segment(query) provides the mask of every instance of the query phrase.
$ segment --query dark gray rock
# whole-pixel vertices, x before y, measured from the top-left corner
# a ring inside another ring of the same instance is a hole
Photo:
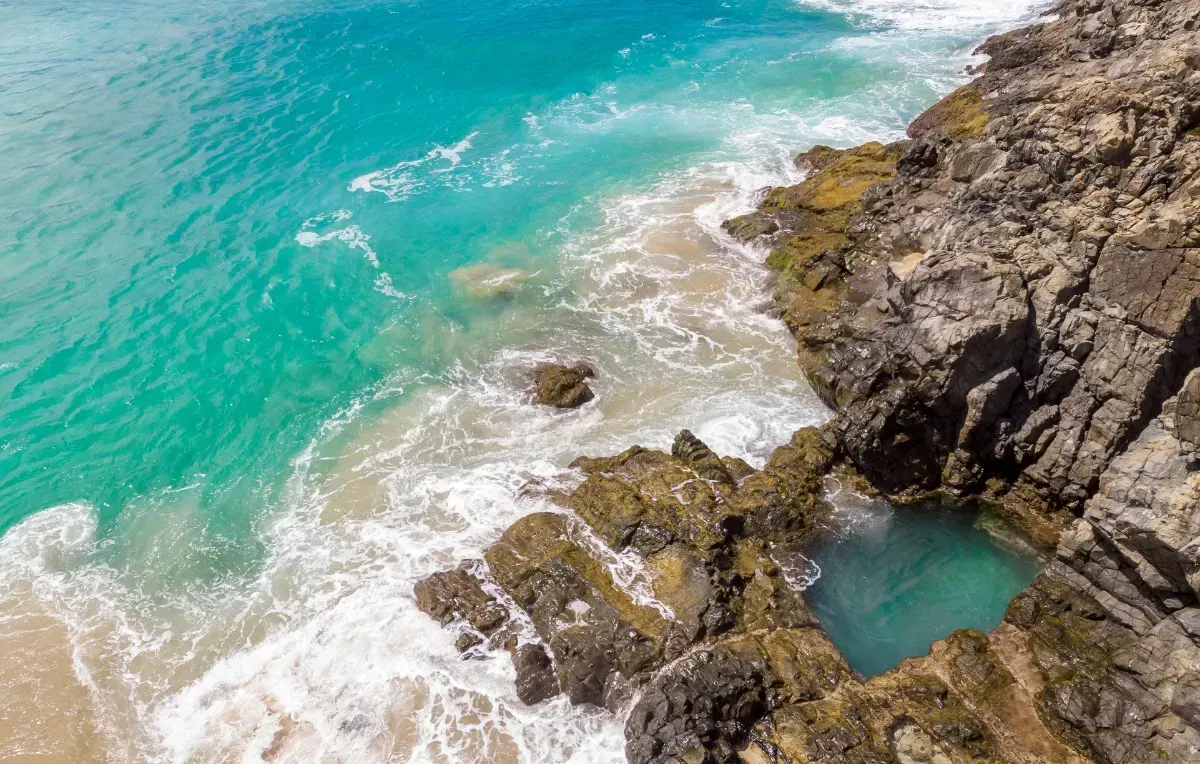
[[[710,650],[701,650],[684,658],[658,677],[643,693],[626,722],[626,754],[630,764],[650,764],[654,762],[713,762],[731,764],[738,762],[736,751],[749,736],[751,728],[772,709],[776,696],[769,688],[774,681],[762,656],[748,650],[736,652],[724,644]]]
[[[520,645],[514,650],[513,657],[516,674],[516,689],[518,697],[524,703],[532,705],[557,695],[560,690],[553,662],[544,645],[528,643]]]
[[[1190,51],[1197,44],[1194,1],[1067,0],[1056,8],[1057,20],[990,39],[981,49],[993,56],[979,80],[955,92],[914,121],[909,134],[915,139],[897,165],[897,176],[863,191],[844,236],[820,252],[824,227],[806,227],[785,202],[780,209],[765,207],[755,214],[787,222],[788,238],[776,233],[762,240],[773,246],[770,263],[788,263],[781,276],[780,308],[800,341],[801,365],[821,396],[840,413],[836,431],[852,461],[880,488],[893,493],[947,485],[961,491],[998,479],[1007,485],[1014,513],[1069,510],[1077,513],[1099,486],[1100,475],[1158,412],[1200,360],[1200,80]],[[1181,441],[1200,436],[1190,392],[1180,396]],[[810,283],[814,263],[836,261],[835,274]],[[770,197],[777,208],[797,192],[778,188]],[[1003,390],[981,387],[1002,373]],[[798,270],[794,253],[802,250],[805,268]]]
[[[471,564],[467,563],[457,569],[436,573],[415,585],[414,592],[419,609],[444,625],[462,618],[473,628],[486,635],[492,634],[507,622],[508,614],[504,607],[491,595],[485,592],[479,578],[471,571]]]
[[[711,449],[688,430],[684,429],[675,437],[672,448],[672,455],[677,458],[689,464],[694,471],[704,479],[735,485],[736,481],[723,462]]]

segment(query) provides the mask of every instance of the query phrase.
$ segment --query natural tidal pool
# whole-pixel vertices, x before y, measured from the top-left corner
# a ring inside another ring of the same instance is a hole
[[[1014,530],[989,512],[941,506],[900,507],[864,502],[851,504],[838,500],[841,529],[812,550],[811,559],[822,571],[806,594],[827,633],[854,669],[869,677],[897,666],[904,658],[928,654],[931,643],[959,629],[972,628],[987,632],[999,624],[1010,599],[1032,582],[1045,559]]]

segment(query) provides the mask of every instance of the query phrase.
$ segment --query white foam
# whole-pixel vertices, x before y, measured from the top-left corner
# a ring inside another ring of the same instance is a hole
[[[871,24],[886,28],[925,33],[936,31],[970,35],[1010,28],[1033,17],[1048,4],[1043,0],[999,0],[992,2],[979,2],[975,0],[795,0],[798,4],[844,15],[853,22]]]
[[[349,191],[369,193],[374,192],[383,194],[391,202],[401,201],[435,183],[454,186],[463,183],[463,179],[451,174],[461,163],[463,153],[470,149],[477,132],[473,132],[451,146],[435,146],[419,159],[399,162],[387,168],[364,174],[353,179],[348,186]],[[444,165],[436,161],[441,159]]]
[[[372,266],[377,269],[380,267],[378,257],[369,242],[371,237],[365,233],[356,225],[352,225],[323,234],[319,234],[310,230],[303,230],[297,233],[294,238],[296,242],[302,246],[312,248],[324,242],[336,240],[346,243],[350,248],[362,251],[365,257]]]
[[[336,241],[345,243],[349,248],[360,250],[370,265],[378,271],[381,266],[377,255],[370,243],[371,237],[357,225],[351,225],[320,234],[311,228],[327,222],[342,222],[350,217],[351,213],[345,210],[339,210],[333,213],[315,216],[306,221],[293,239],[300,245],[309,248],[313,248],[325,242]],[[390,274],[382,271],[375,279],[374,286],[377,291],[387,296],[408,301],[410,296],[395,288]],[[267,289],[263,296],[264,306],[270,307],[274,304]]]
[[[395,378],[332,419],[297,461],[280,510],[264,518],[261,534],[269,555],[257,577],[208,590],[176,592],[171,600],[151,606],[127,584],[151,576],[164,550],[190,538],[203,543],[183,491],[143,514],[154,526],[132,518],[126,532],[147,538],[146,556],[115,570],[92,559],[96,514],[89,508],[38,514],[3,538],[6,563],[20,580],[72,581],[45,594],[62,612],[98,614],[76,629],[103,714],[128,740],[125,761],[259,761],[267,750],[282,761],[341,760],[486,761],[512,756],[519,761],[620,762],[623,758],[620,718],[574,708],[561,699],[528,709],[515,698],[511,663],[504,653],[466,662],[454,651],[453,636],[414,609],[412,582],[479,553],[515,518],[548,507],[523,485],[569,486],[579,478],[564,466],[579,453],[614,453],[634,442],[666,448],[680,427],[691,427],[721,450],[758,463],[796,427],[826,416],[799,378],[786,330],[757,311],[765,272],[758,253],[716,247],[720,216],[750,209],[755,184],[789,177],[786,163],[772,176],[766,160],[760,168],[721,163],[667,177],[645,193],[609,200],[600,227],[562,222],[569,242],[555,287],[565,302],[503,317],[495,332],[509,341],[478,356],[468,352],[452,372],[437,380]],[[566,412],[530,407],[522,376],[539,362],[584,357],[598,365],[597,400],[579,410]],[[332,446],[373,397],[388,398],[409,389],[403,404],[348,448]],[[637,559],[608,553],[602,559],[636,600],[672,618],[668,607],[655,600]],[[296,240],[307,247],[334,240],[369,249],[369,236],[330,217],[307,225]],[[66,579],[56,578],[48,564],[29,562],[55,548],[69,550]],[[52,528],[72,543],[48,543]]]

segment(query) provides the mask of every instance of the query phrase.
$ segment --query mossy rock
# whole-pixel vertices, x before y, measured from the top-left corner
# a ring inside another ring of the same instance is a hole
[[[737,627],[741,632],[755,632],[765,630],[794,629],[816,626],[817,621],[801,594],[786,582],[782,570],[770,554],[766,543],[758,539],[738,539],[733,546],[729,568],[724,577],[725,588],[730,594],[730,600]]]
[[[983,98],[974,84],[961,87],[950,94],[924,112],[913,121],[908,129],[908,136],[915,139],[932,134],[941,134],[953,141],[964,141],[981,135],[991,118],[985,108]]]
[[[600,459],[579,459],[573,463],[589,476],[569,497],[567,504],[613,549],[620,550],[632,546],[643,554],[650,554],[675,541],[682,541],[698,549],[708,549],[723,542],[742,523],[734,518],[738,513],[727,500],[735,490],[732,484],[704,480],[683,460],[661,452],[634,447],[616,457]]]
[[[883,145],[877,142],[872,142],[840,152],[837,158],[811,177],[796,186],[773,188],[761,205],[765,209],[801,208],[820,214],[839,213],[825,221],[830,229],[844,228],[851,211],[867,188],[877,183],[889,180],[895,176],[895,166],[906,147],[902,144]]]
[[[811,173],[818,172],[826,168],[836,161],[845,151],[822,145],[817,145],[798,155],[794,160],[794,164],[799,170]]]
[[[586,602],[592,610],[605,604],[623,621],[651,639],[661,642],[672,625],[654,608],[635,603],[629,594],[615,583],[607,567],[572,539],[569,516],[556,513],[536,513],[520,519],[506,530],[499,541],[486,551],[485,557],[493,579],[531,616],[544,639],[554,632],[553,620],[571,612],[566,605],[575,600]]]
[[[1014,683],[1015,679],[1002,662],[992,651],[988,636],[974,629],[954,631],[945,641],[949,651],[947,663],[951,678],[958,690],[976,699],[986,699],[994,697],[1000,692]]]
[[[774,234],[780,230],[780,224],[774,216],[764,211],[757,211],[725,221],[722,225],[723,229],[736,240],[743,242],[749,242],[759,237]]]
[[[810,264],[824,252],[835,249],[848,242],[843,227],[837,230],[829,230],[813,225],[792,236],[773,249],[767,258],[767,265],[775,270],[784,272],[798,283],[802,277],[802,269]]]
[[[822,630],[811,628],[775,629],[760,639],[762,652],[766,657],[772,673],[781,684],[780,693],[785,702],[797,703],[823,699],[838,689],[843,683],[853,681],[853,673],[843,657]]]
[[[784,706],[771,717],[775,732],[775,742],[781,753],[791,762],[853,762],[857,764],[893,764],[896,760],[880,739],[875,739],[857,707],[846,698],[831,698],[807,703]]]
[[[576,408],[593,399],[595,395],[584,380],[596,376],[594,371],[588,364],[579,364],[573,367],[569,367],[558,364],[549,364],[538,367],[535,371],[536,396],[539,403],[558,408]]]

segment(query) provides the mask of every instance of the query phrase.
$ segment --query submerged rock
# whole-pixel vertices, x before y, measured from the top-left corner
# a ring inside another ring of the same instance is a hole
[[[508,268],[486,263],[480,263],[457,268],[449,274],[449,279],[456,290],[475,300],[490,300],[514,295],[530,279],[536,275],[517,268]]]
[[[593,399],[595,394],[586,383],[586,379],[594,377],[595,373],[591,366],[584,364],[569,367],[557,364],[546,364],[535,370],[536,397],[539,403],[560,408],[576,408]]]

